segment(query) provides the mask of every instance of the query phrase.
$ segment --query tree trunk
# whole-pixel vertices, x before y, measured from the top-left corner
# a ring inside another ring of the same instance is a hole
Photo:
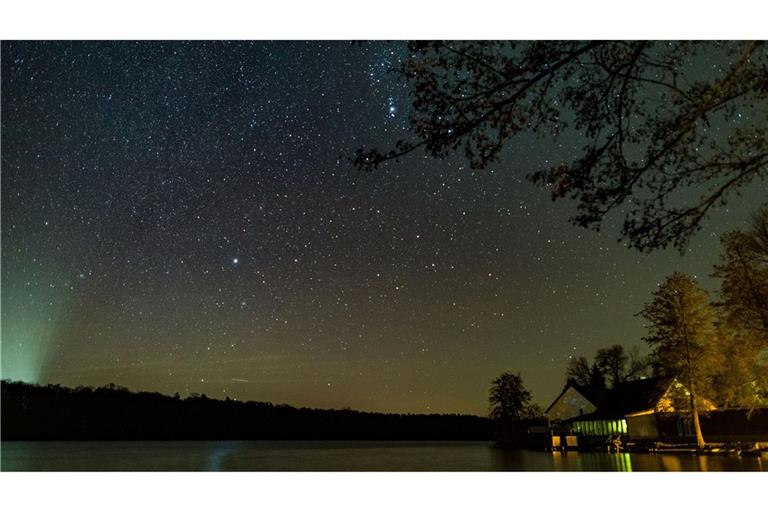
[[[703,449],[705,446],[705,441],[701,429],[697,405],[695,396],[693,391],[691,389],[690,395],[691,405],[691,409],[693,420],[696,438],[696,442],[699,449]]]

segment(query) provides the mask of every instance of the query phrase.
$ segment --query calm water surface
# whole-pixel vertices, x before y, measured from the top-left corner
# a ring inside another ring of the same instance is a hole
[[[195,441],[191,442],[2,442],[1,449],[2,470],[7,471],[764,471],[768,470],[768,457],[706,456],[682,455],[585,453],[554,453],[523,451],[500,451],[485,442],[282,442],[236,441],[210,442]]]

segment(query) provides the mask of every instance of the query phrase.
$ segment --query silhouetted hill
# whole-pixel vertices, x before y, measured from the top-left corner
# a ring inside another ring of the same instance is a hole
[[[80,387],[73,389],[55,385],[42,386],[2,380],[2,440],[201,440],[205,439],[274,440],[491,440],[492,424],[489,419],[468,415],[442,414],[395,414],[371,413],[348,410],[326,410],[294,407],[261,402],[211,399],[204,395],[185,398],[149,392],[135,392],[113,385],[98,388]]]

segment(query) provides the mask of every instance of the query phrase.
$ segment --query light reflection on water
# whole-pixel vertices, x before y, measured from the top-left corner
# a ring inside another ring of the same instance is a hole
[[[628,453],[601,453],[587,452],[583,453],[571,452],[552,452],[553,470],[558,471],[609,471],[632,472],[632,455]],[[635,458],[639,455],[635,453]]]
[[[221,442],[223,443],[214,445],[212,452],[208,459],[208,462],[206,466],[207,471],[222,471],[222,463],[226,460],[227,456],[237,448],[237,442]]]
[[[483,442],[264,442],[256,441],[180,442],[3,442],[0,460],[4,471],[353,471],[764,471],[768,466],[768,457],[704,456],[681,454],[548,453],[519,450],[498,450]]]

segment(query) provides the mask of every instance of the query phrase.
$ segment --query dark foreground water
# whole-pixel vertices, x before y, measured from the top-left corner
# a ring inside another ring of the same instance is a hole
[[[768,457],[706,456],[682,455],[585,453],[556,453],[498,450],[483,442],[278,442],[232,441],[211,442],[1,442],[2,471],[763,471],[768,470]]]

